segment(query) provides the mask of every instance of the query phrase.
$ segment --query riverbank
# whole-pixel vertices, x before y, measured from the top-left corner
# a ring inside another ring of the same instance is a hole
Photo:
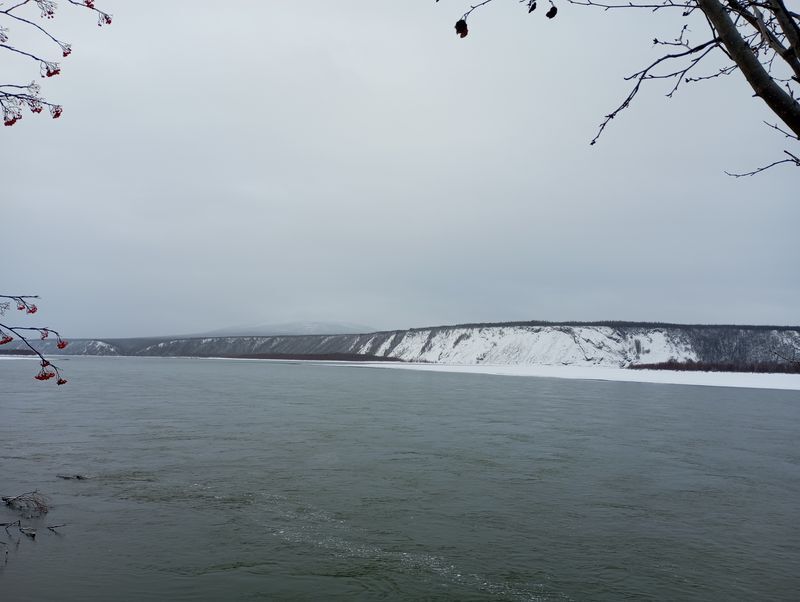
[[[361,363],[357,367],[368,367],[495,375],[502,376],[543,377],[552,378],[669,384],[786,390],[800,390],[800,374],[781,374],[671,371],[661,370],[635,370],[620,368],[540,365],[467,365],[404,363]]]
[[[504,376],[549,378],[687,385],[800,391],[800,374],[711,372],[628,369],[591,366],[539,365],[467,365],[420,363],[395,361],[350,361],[328,357],[315,359],[300,356],[291,358],[241,357],[163,358],[153,357],[141,358],[153,360],[198,359],[206,361],[269,362],[304,363],[337,366],[348,366],[360,368],[382,368]],[[0,360],[26,360],[35,359],[26,356],[0,356]],[[78,359],[85,356],[67,356],[59,359]],[[109,356],[103,359],[122,359],[122,356]]]

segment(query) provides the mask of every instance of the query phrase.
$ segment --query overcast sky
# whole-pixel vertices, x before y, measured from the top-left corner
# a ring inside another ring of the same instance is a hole
[[[0,217],[4,248],[0,273],[1,292],[41,294],[39,323],[59,329],[67,336],[130,336],[189,333],[236,325],[308,320],[355,322],[383,329],[474,321],[620,319],[688,322],[799,324],[800,320],[800,170],[784,166],[755,178],[735,180],[722,171],[751,169],[780,157],[784,141],[761,123],[770,117],[739,75],[684,88],[670,100],[667,85],[649,85],[592,148],[588,144],[601,120],[629,91],[623,77],[652,60],[652,38],[675,35],[675,22],[660,14],[606,13],[562,3],[552,22],[512,0],[499,0],[470,16],[470,35],[462,41],[452,27],[468,3],[455,0],[264,1],[96,0],[115,17],[113,26],[98,28],[89,12],[64,4],[48,28],[74,44],[59,77],[39,81],[36,64],[1,53],[0,70],[18,82],[42,81],[44,96],[65,106],[61,120],[27,114],[21,122],[0,132]]]

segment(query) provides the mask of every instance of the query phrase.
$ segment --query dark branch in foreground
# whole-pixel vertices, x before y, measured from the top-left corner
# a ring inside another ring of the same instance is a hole
[[[56,346],[60,350],[66,348],[69,342],[62,338],[59,332],[47,327],[27,327],[11,326],[0,322],[0,346],[7,344],[16,338],[27,347],[30,352],[39,358],[41,369],[34,378],[41,381],[49,380],[54,377],[58,385],[67,384],[67,380],[63,378],[58,367],[45,358],[41,352],[33,346],[24,332],[28,331],[37,333],[41,340],[47,339],[51,334],[56,336],[57,341]],[[0,315],[4,315],[11,306],[11,302],[16,305],[17,310],[23,311],[27,314],[35,314],[38,310],[37,305],[30,300],[39,298],[34,295],[0,295],[0,299],[6,299],[10,300],[0,302]]]
[[[800,13],[788,9],[784,0],[566,0],[569,4],[609,11],[619,9],[642,9],[654,13],[667,9],[678,9],[683,20],[678,34],[673,40],[653,39],[654,46],[679,49],[662,55],[643,69],[626,78],[636,83],[621,104],[605,117],[590,144],[596,143],[612,119],[629,107],[644,82],[655,79],[671,80],[673,85],[666,95],[671,98],[681,85],[709,80],[739,72],[743,75],[753,92],[782,123],[768,126],[790,139],[800,140]],[[716,49],[727,59],[726,64],[714,65],[709,73],[695,75],[694,71]],[[467,19],[475,10],[488,4],[494,0],[484,0],[471,5],[456,24],[456,33],[463,38],[468,35]],[[796,152],[786,151],[787,158],[745,173],[728,175],[739,177],[755,174],[784,163],[800,166]],[[689,33],[702,30],[706,33],[698,34],[709,41],[694,46],[688,39]],[[531,14],[536,8],[536,0],[518,0]],[[557,15],[556,0],[548,0],[552,7],[545,15],[550,20]],[[662,70],[665,65],[671,65],[667,71]]]
[[[697,46],[688,48],[685,52],[667,54],[657,59],[644,69],[624,79],[629,80],[635,79],[636,83],[626,98],[616,109],[606,116],[594,138],[590,141],[590,145],[594,145],[600,137],[609,122],[617,116],[620,112],[629,107],[631,102],[638,93],[643,82],[647,80],[676,78],[676,82],[672,89],[666,96],[671,97],[677,90],[682,80],[690,70],[694,68],[710,51],[719,46],[719,40],[715,38]],[[686,57],[702,51],[706,51],[691,61],[688,66],[666,74],[653,74],[652,70],[665,62]]]

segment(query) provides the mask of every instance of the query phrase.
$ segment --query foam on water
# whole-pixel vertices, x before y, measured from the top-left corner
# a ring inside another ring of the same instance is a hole
[[[461,568],[444,557],[425,553],[391,550],[368,542],[370,535],[365,529],[359,528],[323,510],[310,506],[290,508],[292,504],[286,497],[263,493],[263,498],[270,509],[271,519],[261,523],[271,534],[290,544],[300,544],[324,550],[338,557],[380,563],[383,571],[411,574],[430,579],[436,579],[494,597],[522,602],[547,602],[555,600],[570,600],[569,596],[547,591],[544,585],[524,588],[511,583],[493,581],[484,576]]]

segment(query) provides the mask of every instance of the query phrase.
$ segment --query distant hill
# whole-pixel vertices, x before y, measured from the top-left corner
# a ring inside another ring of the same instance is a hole
[[[192,335],[187,335],[187,338],[200,337],[246,336],[306,335],[356,334],[373,332],[375,328],[358,324],[334,322],[320,322],[308,321],[306,322],[293,322],[277,324],[266,324],[229,327]]]
[[[65,351],[70,354],[205,357],[250,357],[289,356],[293,358],[341,355],[355,355],[404,361],[457,364],[532,365],[567,365],[628,367],[645,364],[661,364],[671,362],[714,364],[795,363],[800,355],[800,328],[784,326],[689,325],[618,322],[572,323],[530,323],[518,323],[444,326],[391,331],[324,334],[319,331],[321,326],[305,323],[304,328],[318,331],[314,334],[301,334],[296,328],[280,327],[292,334],[204,336],[126,339],[74,340]],[[59,354],[53,341],[39,341],[45,354]],[[332,330],[341,330],[342,325],[333,325]],[[255,328],[241,332],[254,332]]]

